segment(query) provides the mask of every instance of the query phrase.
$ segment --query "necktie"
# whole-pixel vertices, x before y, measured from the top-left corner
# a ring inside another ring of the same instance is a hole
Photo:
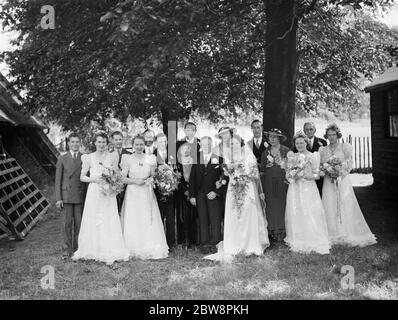
[[[257,139],[255,140],[256,148],[259,149],[259,140]]]
[[[77,158],[77,154],[75,151],[73,154],[73,159],[76,160]]]

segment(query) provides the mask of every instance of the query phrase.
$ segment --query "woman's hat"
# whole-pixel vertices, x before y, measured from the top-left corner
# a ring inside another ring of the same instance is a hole
[[[218,131],[218,132],[215,136],[215,138],[220,139],[220,135],[227,132],[230,132],[232,136],[233,135],[236,134],[236,129],[234,128],[228,127],[230,126],[224,126],[226,127],[221,127]]]
[[[268,131],[264,131],[264,134],[268,139],[270,134],[275,135],[280,137],[280,141],[283,142],[287,140],[287,138],[282,132],[282,131],[276,128],[273,128]]]

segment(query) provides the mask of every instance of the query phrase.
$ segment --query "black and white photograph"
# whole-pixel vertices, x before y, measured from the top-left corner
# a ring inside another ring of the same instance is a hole
[[[146,317],[161,316],[168,318],[255,316],[250,302],[274,300],[398,300],[398,21],[398,0],[0,0],[0,300],[122,300],[145,301],[146,305],[138,308]]]

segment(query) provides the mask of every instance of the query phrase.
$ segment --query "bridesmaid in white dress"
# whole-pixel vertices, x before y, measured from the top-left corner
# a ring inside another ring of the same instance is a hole
[[[124,244],[119,216],[118,212],[116,196],[106,196],[101,193],[100,180],[101,175],[104,171],[104,166],[110,168],[117,168],[118,164],[118,157],[116,153],[109,153],[107,150],[108,138],[103,132],[95,136],[94,143],[96,147],[96,152],[82,156],[82,162],[81,181],[89,183],[85,202],[80,231],[78,239],[78,249],[74,254],[72,260],[87,259],[91,259],[104,262],[110,265],[114,262],[120,260],[127,261],[129,257],[128,252]],[[89,171],[90,177],[86,176]]]
[[[285,214],[286,236],[285,241],[292,251],[304,253],[316,252],[322,254],[328,254],[330,247],[328,236],[326,220],[322,202],[316,185],[315,180],[319,178],[319,156],[318,152],[311,153],[306,148],[309,141],[308,137],[300,131],[293,139],[295,146],[298,151],[296,154],[291,151],[287,153],[288,161],[304,155],[307,161],[304,171],[304,177],[297,180],[290,181],[287,194],[286,209]]]
[[[246,168],[253,167],[257,170],[258,178],[249,183],[243,207],[239,213],[234,204],[234,195],[231,189],[231,182],[229,182],[226,197],[224,228],[224,240],[217,245],[218,252],[203,258],[213,260],[229,263],[233,261],[234,256],[240,254],[248,256],[251,255],[262,255],[264,251],[269,245],[269,241],[267,229],[267,223],[264,210],[261,203],[260,197],[264,201],[265,197],[263,193],[259,176],[257,162],[256,158],[250,148],[246,145],[242,146],[240,137],[236,135],[231,139],[231,152],[224,152],[224,156],[230,154],[233,158],[226,157],[225,162],[227,166],[232,162],[237,161],[243,161]]]
[[[125,243],[131,257],[142,259],[162,259],[168,256],[168,248],[163,225],[157,201],[152,185],[145,182],[153,175],[156,167],[156,156],[143,153],[145,146],[144,137],[138,136],[133,139],[134,154],[122,156],[121,165],[123,174],[126,178],[127,185],[124,201],[121,212],[123,232]]]
[[[342,136],[341,132],[337,125],[331,124],[326,129],[325,138],[329,140],[330,145],[320,148],[321,163],[326,162],[330,157],[334,156],[340,159],[343,165],[342,172],[342,177],[338,179],[337,184],[328,177],[325,177],[323,185],[322,199],[326,213],[329,236],[332,244],[344,244],[363,247],[377,243],[376,238],[368,227],[356,198],[350,179],[349,174],[352,169],[352,146],[348,143],[341,143],[338,141]]]

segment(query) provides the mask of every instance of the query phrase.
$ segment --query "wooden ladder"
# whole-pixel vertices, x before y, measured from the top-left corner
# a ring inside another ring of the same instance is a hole
[[[31,229],[48,209],[50,205],[49,201],[44,197],[40,191],[20,166],[14,158],[9,158],[5,160],[0,160],[0,238],[13,236],[17,239],[23,239]]]

